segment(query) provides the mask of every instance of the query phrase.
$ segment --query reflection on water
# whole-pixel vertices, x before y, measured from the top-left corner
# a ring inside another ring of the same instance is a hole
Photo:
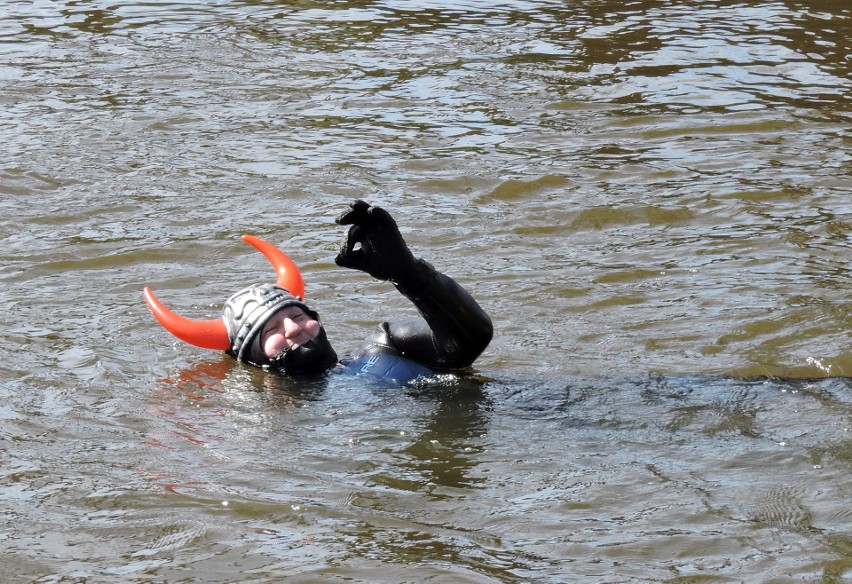
[[[850,9],[847,2],[506,2],[104,2],[6,2],[0,9],[0,212],[3,327],[0,444],[3,460],[0,580],[13,581],[209,581],[304,579],[502,581],[733,579],[799,579],[832,582],[852,578],[850,527],[850,304]],[[209,318],[232,290],[266,276],[268,268],[237,236],[247,231],[281,244],[305,270],[308,291],[340,355],[357,346],[376,322],[411,309],[389,286],[337,268],[331,262],[342,234],[332,219],[355,196],[392,208],[412,248],[471,288],[496,322],[495,340],[477,364],[480,377],[391,392],[338,375],[297,381],[269,376],[175,342],[154,324],[141,301],[141,286],[154,285],[168,303]]]

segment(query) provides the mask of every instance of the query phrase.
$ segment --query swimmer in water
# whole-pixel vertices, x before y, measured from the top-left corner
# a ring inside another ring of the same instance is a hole
[[[157,320],[178,338],[204,348],[223,350],[239,361],[287,374],[319,373],[341,364],[347,372],[395,385],[403,385],[418,378],[469,367],[488,345],[493,335],[492,321],[470,294],[454,280],[412,254],[401,235],[396,223],[386,210],[357,200],[336,220],[338,224],[351,226],[335,261],[340,266],[365,272],[379,280],[389,281],[416,306],[421,317],[382,323],[351,358],[340,361],[330,343],[318,314],[304,303],[304,284],[298,269],[286,255],[271,244],[250,236],[243,236],[245,240],[266,255],[278,273],[277,284],[254,284],[227,299],[221,319],[203,321],[187,319],[170,311],[146,287],[145,299]]]

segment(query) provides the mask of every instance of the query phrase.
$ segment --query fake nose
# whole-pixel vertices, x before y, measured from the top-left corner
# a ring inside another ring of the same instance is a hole
[[[284,334],[287,339],[292,339],[298,336],[302,332],[303,328],[300,324],[289,318],[284,318],[283,322]]]

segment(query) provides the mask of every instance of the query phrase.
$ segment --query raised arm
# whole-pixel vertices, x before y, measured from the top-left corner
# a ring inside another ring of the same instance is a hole
[[[413,256],[401,235],[396,223],[387,211],[357,200],[336,221],[342,225],[351,225],[345,241],[335,261],[340,266],[363,271],[380,280],[390,281],[407,298],[413,302],[423,318],[406,319],[383,323],[380,328],[382,337],[376,341],[386,343],[407,357],[428,367],[440,369],[458,369],[470,366],[488,345],[493,335],[493,327],[489,317],[468,292],[453,279],[439,272],[430,264]]]

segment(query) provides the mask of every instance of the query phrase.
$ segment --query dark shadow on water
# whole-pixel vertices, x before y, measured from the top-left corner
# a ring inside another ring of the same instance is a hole
[[[518,380],[492,380],[484,389],[490,403],[499,405],[502,411],[508,407],[512,416],[520,420],[552,422],[565,430],[587,428],[622,430],[655,428],[664,432],[690,431],[710,436],[735,434],[747,438],[759,438],[766,429],[760,421],[769,415],[778,416],[778,411],[804,403],[812,403],[842,416],[852,415],[852,377],[840,377],[814,379],[754,378],[741,378],[711,375],[667,376],[649,375],[557,378],[533,382]]]
[[[446,409],[472,407],[488,412],[495,403],[514,404],[518,417],[561,418],[568,414],[605,406],[618,409],[619,405],[638,404],[649,407],[662,406],[673,408],[711,402],[733,404],[740,410],[749,402],[780,392],[806,395],[827,405],[848,408],[852,402],[852,377],[804,378],[753,377],[745,378],[716,375],[667,376],[661,375],[615,375],[603,377],[559,377],[531,380],[481,376],[476,374],[441,374],[400,387],[391,387],[346,374],[339,368],[315,374],[285,375],[241,364],[226,356],[202,360],[162,381],[179,390],[187,399],[201,400],[210,394],[222,394],[230,387],[242,386],[276,397],[310,401],[319,401],[332,383],[356,384],[378,398],[404,395],[419,401],[431,402]]]
[[[282,375],[237,363],[225,355],[219,359],[201,361],[163,382],[176,389],[185,398],[198,403],[216,395],[253,390],[262,393],[270,405],[287,411],[304,404],[328,399],[345,404],[351,391],[353,400],[370,401],[370,406],[354,403],[349,415],[363,418],[364,427],[383,418],[381,408],[394,409],[404,422],[418,429],[418,437],[406,450],[401,463],[408,475],[419,476],[417,489],[425,485],[461,487],[477,484],[472,460],[495,415],[509,417],[519,424],[544,422],[566,431],[614,432],[639,431],[669,435],[684,433],[715,437],[740,437],[748,440],[774,438],[786,433],[779,421],[791,415],[789,426],[805,423],[796,409],[820,410],[826,415],[844,418],[852,417],[852,378],[841,377],[817,379],[741,378],[711,375],[672,376],[654,375],[556,378],[545,380],[492,379],[474,375],[439,375],[401,387],[388,387],[343,373],[341,368],[318,374],[293,376]],[[403,419],[408,408],[416,413],[412,419]]]

